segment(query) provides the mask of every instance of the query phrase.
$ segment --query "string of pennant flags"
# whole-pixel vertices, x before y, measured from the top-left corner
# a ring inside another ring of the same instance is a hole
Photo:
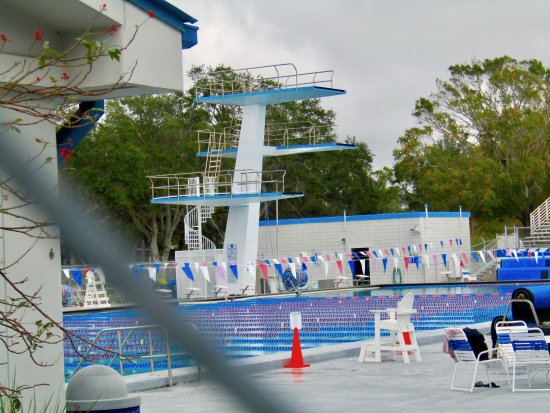
[[[316,254],[311,256],[302,252],[300,257],[293,257],[273,259],[260,259],[248,262],[244,265],[238,265],[235,261],[223,262],[214,261],[210,262],[191,262],[162,264],[158,263],[152,267],[142,264],[131,267],[134,272],[147,269],[151,278],[155,279],[156,273],[163,267],[180,268],[187,278],[194,282],[196,275],[200,274],[210,283],[210,275],[209,268],[213,268],[216,275],[224,279],[231,275],[238,280],[240,273],[239,267],[254,277],[256,276],[256,268],[259,268],[263,276],[267,281],[270,268],[274,268],[281,278],[286,270],[282,267],[286,265],[295,279],[298,270],[306,271],[309,264],[323,265],[325,277],[328,273],[330,264],[334,261],[340,274],[344,275],[344,261],[347,261],[352,277],[356,275],[355,264],[359,260],[364,275],[367,260],[375,272],[381,262],[385,274],[388,269],[388,264],[393,265],[394,270],[401,269],[401,262],[407,272],[412,264],[419,270],[421,265],[430,270],[430,261],[436,267],[441,261],[446,269],[451,261],[458,267],[464,268],[472,262],[485,263],[488,257],[492,260],[496,260],[496,255],[518,258],[518,249],[503,249],[496,250],[490,249],[465,252],[460,251],[448,253],[431,253],[436,243],[431,242],[420,244],[347,253],[335,252],[334,256],[327,254]],[[447,242],[439,241],[441,248],[454,246],[460,248],[463,241],[459,238],[447,240]],[[539,256],[545,255],[537,250],[526,250],[526,255],[533,258],[538,262]]]

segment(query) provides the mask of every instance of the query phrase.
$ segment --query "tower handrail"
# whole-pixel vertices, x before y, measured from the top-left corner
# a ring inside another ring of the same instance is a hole
[[[204,179],[209,176],[203,172],[170,174],[156,175],[147,177],[151,183],[152,200],[156,200],[171,198],[200,197],[204,198],[215,195],[228,195],[233,196],[248,193],[252,194],[266,192],[273,192],[284,193],[284,179],[286,170],[257,171],[252,169],[245,169],[243,170],[228,170],[220,171],[216,182],[212,184],[212,191],[207,194],[202,191]]]
[[[334,70],[328,70],[300,73],[299,74],[294,64],[290,63],[279,64],[253,67],[249,68],[220,70],[203,76],[207,81],[207,85],[203,86],[199,84],[196,85],[197,98],[199,95],[206,96],[219,95],[223,96],[238,93],[252,93],[256,91],[267,90],[278,90],[308,86],[328,85],[332,89],[333,83]],[[275,76],[254,76],[254,72],[265,68],[270,68],[274,70]],[[293,69],[291,74],[284,74],[280,69],[286,66],[290,66]],[[238,76],[234,79],[226,79],[222,76],[229,73],[233,73]],[[237,77],[242,73],[246,73],[244,77]],[[210,78],[214,74],[214,79]]]
[[[545,201],[534,210],[530,215],[530,219],[531,233],[537,232],[545,223],[550,225],[550,196]]]

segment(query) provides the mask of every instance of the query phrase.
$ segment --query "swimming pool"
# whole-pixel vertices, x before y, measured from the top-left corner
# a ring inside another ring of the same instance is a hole
[[[418,311],[412,318],[417,331],[439,329],[451,326],[473,324],[492,320],[495,316],[503,314],[513,289],[527,284],[515,284],[407,286],[376,288],[287,297],[270,297],[252,298],[243,300],[188,304],[175,307],[176,312],[187,311],[196,327],[230,358],[250,357],[280,352],[291,352],[292,334],[290,329],[289,312],[301,311],[303,327],[300,334],[303,349],[364,340],[374,336],[374,316],[370,310],[394,307],[404,294],[411,292],[415,294],[414,308]],[[104,311],[64,315],[64,324],[67,329],[91,342],[102,329],[116,327],[134,327],[146,324],[145,318],[136,310]],[[149,337],[144,333],[130,337],[118,336],[114,332],[106,335],[98,344],[105,348],[113,349],[122,341],[122,353],[135,357],[151,352],[155,354],[166,354],[166,342],[160,333],[153,332]],[[83,340],[76,338],[70,340],[65,337],[65,369],[67,377],[71,375],[88,346]],[[118,359],[111,353],[93,350],[81,367],[92,363],[110,364],[115,370],[120,368]],[[135,359],[123,361],[124,374],[132,374],[150,371],[152,361]],[[172,358],[172,368],[193,365],[192,359],[184,354]],[[159,370],[168,368],[166,358],[153,358],[153,369]],[[180,349],[170,346],[171,353],[182,353]],[[152,344],[152,351],[148,345],[148,339]]]

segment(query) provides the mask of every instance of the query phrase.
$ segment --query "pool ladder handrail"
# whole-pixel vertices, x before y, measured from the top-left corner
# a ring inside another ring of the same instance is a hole
[[[153,359],[158,358],[167,358],[167,368],[169,385],[173,386],[173,380],[171,364],[171,357],[189,354],[185,352],[181,352],[171,353],[168,335],[165,329],[159,325],[144,325],[142,326],[120,327],[106,328],[99,331],[85,353],[81,358],[75,369],[70,376],[72,376],[77,372],[85,360],[89,360],[88,357],[92,349],[99,349],[106,353],[112,353],[115,355],[108,364],[109,368],[118,356],[120,374],[124,377],[123,359],[131,361],[138,359],[150,359],[150,371],[154,373],[154,363]],[[135,356],[123,356],[122,349],[128,339],[135,330],[147,330],[148,336],[148,354]],[[153,354],[152,335],[152,330],[161,330],[164,334],[166,346],[166,354]],[[116,332],[118,347],[118,352],[114,350],[104,348],[97,344],[101,336],[110,332]],[[122,331],[129,331],[129,333],[122,339]]]

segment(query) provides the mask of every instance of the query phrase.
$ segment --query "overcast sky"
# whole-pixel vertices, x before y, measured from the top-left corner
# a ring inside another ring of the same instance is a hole
[[[337,115],[338,133],[341,140],[350,135],[367,142],[374,155],[374,168],[393,165],[392,151],[396,146],[396,139],[416,123],[411,114],[416,100],[435,91],[435,79],[448,77],[447,68],[453,64],[470,62],[472,58],[483,59],[506,55],[519,59],[537,58],[550,67],[550,0],[542,0],[276,0],[169,0],[187,13],[198,19],[198,45],[183,53],[186,70],[194,64],[216,65],[222,63],[237,68],[291,62],[302,72],[335,69],[335,87],[347,90],[347,95],[322,99],[324,107],[334,109]]]

